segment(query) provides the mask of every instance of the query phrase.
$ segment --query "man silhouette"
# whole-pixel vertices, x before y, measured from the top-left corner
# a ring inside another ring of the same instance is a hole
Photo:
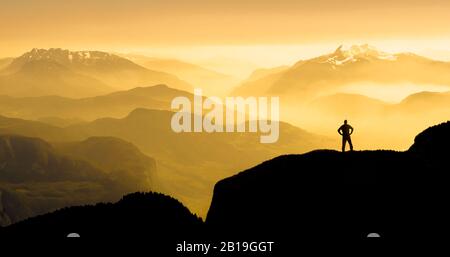
[[[352,134],[354,130],[353,127],[348,124],[347,120],[345,120],[343,125],[338,129],[338,133],[342,136],[342,152],[345,152],[346,142],[348,142],[350,147],[350,151],[353,151],[353,147],[351,139],[351,134]]]

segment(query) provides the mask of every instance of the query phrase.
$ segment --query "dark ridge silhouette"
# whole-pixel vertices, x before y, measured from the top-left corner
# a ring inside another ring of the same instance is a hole
[[[344,153],[328,150],[320,150],[301,155],[287,155],[278,157],[215,184],[213,199],[205,223],[215,234],[226,235],[239,235],[250,238],[265,238],[282,241],[287,246],[297,247],[295,242],[316,241],[349,241],[363,239],[370,233],[375,232],[381,234],[383,238],[401,240],[447,238],[449,210],[444,203],[448,201],[449,190],[447,177],[448,161],[433,162],[425,156],[449,156],[448,144],[450,127],[448,122],[428,129],[419,135],[410,150],[405,152],[383,151],[361,151]]]
[[[72,207],[61,209],[51,213],[28,219],[0,229],[0,236],[2,240],[26,239],[60,241],[71,233],[78,233],[83,240],[94,241],[100,243],[106,240],[128,242],[132,240],[145,241],[145,247],[153,254],[159,247],[175,251],[175,247],[164,245],[179,239],[184,240],[193,239],[202,232],[203,226],[202,220],[193,214],[177,200],[162,194],[151,192],[147,193],[134,193],[126,195],[116,203],[101,203],[94,205]],[[108,245],[108,250],[115,246]]]
[[[429,128],[417,135],[414,141],[414,144],[410,147],[409,151],[414,153],[419,154],[427,158],[435,161],[439,160],[445,162],[449,155],[448,154],[450,150],[450,121]]]

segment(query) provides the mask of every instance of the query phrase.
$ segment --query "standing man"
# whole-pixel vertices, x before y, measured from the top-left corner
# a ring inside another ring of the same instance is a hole
[[[351,134],[352,134],[354,130],[353,127],[348,124],[347,120],[345,120],[343,125],[338,129],[338,133],[342,136],[342,152],[345,152],[346,142],[348,142],[350,147],[350,151],[353,151],[353,147],[351,139]]]

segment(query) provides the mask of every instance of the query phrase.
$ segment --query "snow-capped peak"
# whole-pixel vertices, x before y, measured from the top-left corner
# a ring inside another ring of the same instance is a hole
[[[60,62],[81,63],[91,63],[97,60],[110,60],[120,58],[120,57],[115,56],[105,52],[93,51],[71,51],[58,48],[40,49],[35,48],[20,57],[25,59],[29,61],[34,60],[52,60]]]
[[[396,56],[388,53],[377,50],[376,48],[367,44],[362,45],[354,45],[347,47],[342,45],[337,48],[334,53],[328,56],[322,63],[328,63],[339,66],[350,62],[355,62],[362,59],[367,60],[396,60],[397,58]]]

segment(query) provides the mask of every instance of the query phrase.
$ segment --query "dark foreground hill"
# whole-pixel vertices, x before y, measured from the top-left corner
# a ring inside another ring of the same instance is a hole
[[[130,256],[146,253],[150,256],[160,253],[162,254],[156,256],[179,256],[176,251],[177,244],[183,240],[194,242],[199,241],[204,225],[201,219],[194,215],[178,201],[171,197],[155,193],[131,193],[115,203],[103,203],[92,205],[66,208],[44,215],[35,217],[0,229],[0,239],[2,243],[2,250],[7,249],[18,242],[24,243],[24,247],[36,244],[38,249],[45,247],[46,252],[61,248],[66,252],[98,253],[103,255],[107,253],[116,254],[123,251]],[[81,240],[74,238],[67,238],[68,234],[74,235],[75,233],[79,235]]]
[[[34,238],[61,239],[72,233],[77,233],[84,238],[95,240],[129,238],[138,238],[144,235],[149,241],[153,238],[163,238],[167,239],[193,235],[202,229],[202,221],[179,202],[171,197],[156,193],[134,193],[123,196],[117,203],[101,203],[93,205],[63,208],[54,212],[25,220],[3,228],[0,232],[0,237],[17,238]]]
[[[450,190],[448,176],[449,164],[447,159],[450,152],[449,144],[450,122],[429,129],[418,135],[413,146],[406,152],[380,151],[369,151],[342,153],[334,151],[314,151],[306,154],[281,156],[219,182],[215,186],[213,200],[205,223],[217,234],[228,235],[239,235],[249,238],[259,237],[287,242],[311,240],[324,241],[354,240],[363,239],[370,233],[379,233],[383,238],[399,240],[410,239],[426,239],[447,238],[450,213],[446,204]]]

